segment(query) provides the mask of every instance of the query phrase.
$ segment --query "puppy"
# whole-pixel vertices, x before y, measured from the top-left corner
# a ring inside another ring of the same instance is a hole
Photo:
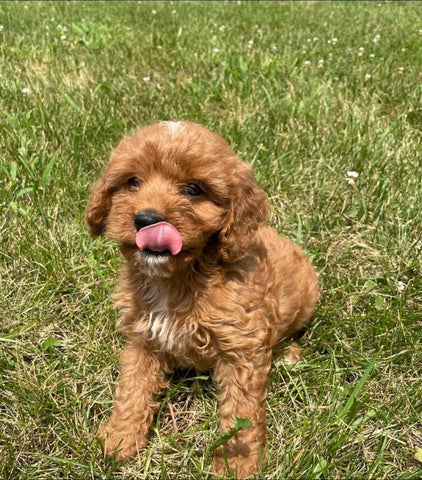
[[[147,444],[148,432],[158,405],[157,397],[168,384],[167,378],[175,367],[192,367],[199,371],[211,371],[217,387],[221,428],[227,430],[234,425],[233,416],[249,419],[252,426],[240,431],[214,453],[213,472],[243,478],[256,473],[263,456],[266,441],[265,398],[272,348],[278,341],[292,336],[308,323],[319,296],[317,279],[313,269],[299,247],[266,225],[268,211],[267,196],[253,182],[252,167],[240,160],[221,137],[198,124],[186,122],[161,122],[141,129],[131,137],[125,137],[113,152],[103,175],[93,186],[86,214],[86,222],[93,237],[103,234],[119,244],[124,258],[116,295],[116,304],[120,309],[119,327],[127,336],[128,342],[120,358],[121,373],[110,420],[100,428],[99,435],[104,441],[106,454],[115,454],[117,459],[132,457]]]

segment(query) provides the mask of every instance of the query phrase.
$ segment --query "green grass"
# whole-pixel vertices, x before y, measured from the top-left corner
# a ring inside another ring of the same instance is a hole
[[[268,398],[269,461],[264,473],[269,478],[421,478],[422,466],[413,456],[422,445],[422,271],[421,260],[422,228],[421,102],[422,40],[421,6],[416,3],[338,2],[200,3],[19,3],[0,3],[0,226],[1,236],[0,293],[1,325],[0,348],[0,478],[207,478],[218,427],[214,387],[207,377],[181,373],[165,396],[147,450],[124,466],[104,458],[94,433],[109,413],[118,371],[116,360],[124,340],[115,332],[116,315],[109,300],[121,259],[116,246],[88,237],[82,220],[89,187],[107,161],[110,150],[126,132],[161,119],[199,121],[224,136],[243,159],[254,163],[258,183],[269,193],[272,206],[271,222],[281,233],[298,241],[313,259],[324,294],[312,324],[301,342],[305,357],[296,367],[286,367],[280,359],[274,358]],[[350,170],[358,173],[358,178],[348,177]]]

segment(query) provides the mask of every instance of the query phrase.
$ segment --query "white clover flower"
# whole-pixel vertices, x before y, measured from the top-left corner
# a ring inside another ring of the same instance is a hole
[[[249,40],[248,45],[249,48],[252,48],[254,46],[254,42],[251,38],[251,40]]]
[[[399,293],[401,293],[405,290],[406,286],[404,282],[400,281],[398,281],[397,284],[397,289]]]
[[[277,49],[278,48],[274,45],[272,45],[271,48],[271,50],[276,51]]]
[[[346,181],[348,184],[349,185],[353,186],[356,184],[355,179],[356,179],[360,176],[359,175],[356,171],[347,171],[347,176]]]
[[[374,54],[370,54],[369,56],[370,58],[374,58],[376,56]]]
[[[313,43],[314,42],[318,41],[318,37],[313,37],[312,41],[313,39]]]
[[[335,37],[331,39],[332,44],[335,45],[337,42],[337,38]]]
[[[378,43],[380,40],[381,37],[378,33],[373,39],[373,43]]]
[[[223,33],[224,32],[226,28],[225,25],[223,25],[219,27],[219,31]]]
[[[151,12],[153,16],[154,15],[158,12],[157,11],[153,9]]]
[[[26,87],[22,89],[21,92],[25,95],[29,94],[30,93],[30,89]]]
[[[398,72],[400,73],[398,74],[403,74],[404,70],[404,67],[399,67]]]
[[[358,56],[362,56],[364,52],[364,47],[360,47],[358,52]]]
[[[369,74],[366,74],[364,78],[366,80],[368,80],[372,78],[373,77]]]
[[[59,38],[63,41],[66,40],[67,36],[66,38],[66,35],[63,35]]]
[[[321,59],[318,61],[318,68],[319,68],[323,67],[324,63],[324,61],[325,60]]]
[[[304,63],[305,66],[308,66],[312,63],[308,60],[305,60]]]
[[[2,32],[4,28],[4,26],[2,25],[0,25],[0,32]]]
[[[146,76],[142,78],[143,81],[147,83],[150,82],[150,77],[148,76]]]
[[[219,48],[214,48],[213,51],[214,53],[218,53],[219,52]]]

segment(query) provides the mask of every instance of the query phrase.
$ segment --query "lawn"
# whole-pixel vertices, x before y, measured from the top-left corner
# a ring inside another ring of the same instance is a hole
[[[116,313],[109,302],[121,259],[117,246],[88,236],[83,221],[89,186],[97,178],[119,138],[138,127],[162,119],[199,121],[224,136],[242,158],[254,164],[258,184],[268,192],[272,209],[270,221],[281,233],[299,242],[311,258],[319,275],[323,296],[309,329],[301,340],[303,359],[294,366],[286,366],[280,358],[274,357],[268,396],[268,462],[263,474],[270,478],[367,478],[414,479],[422,477],[422,389],[422,147],[422,6],[416,2],[192,2],[78,2],[0,3],[0,311],[0,478],[209,478],[213,444],[219,432],[214,388],[207,374],[179,371],[162,401],[148,448],[125,466],[104,458],[94,432],[109,415],[118,372],[117,358],[125,340],[115,330]]]

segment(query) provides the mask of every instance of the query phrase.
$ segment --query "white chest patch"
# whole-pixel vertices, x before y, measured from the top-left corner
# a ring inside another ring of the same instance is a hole
[[[151,305],[151,309],[148,317],[140,322],[135,326],[134,331],[141,333],[149,340],[158,342],[163,350],[172,351],[177,344],[178,338],[177,326],[175,324],[174,316],[169,312],[168,303],[166,298],[157,298],[156,292],[150,292],[146,299]]]

